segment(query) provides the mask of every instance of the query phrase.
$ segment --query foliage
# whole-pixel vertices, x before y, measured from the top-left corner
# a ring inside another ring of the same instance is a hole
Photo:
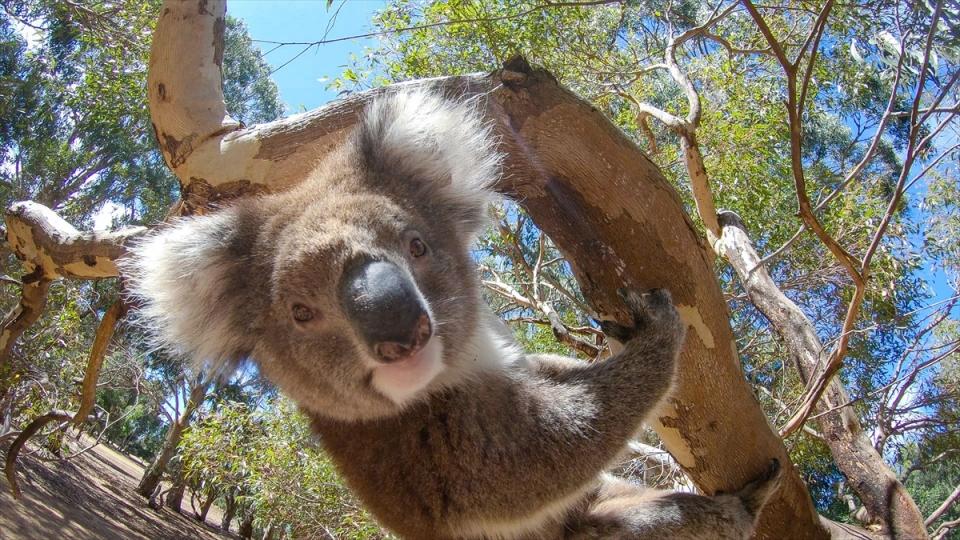
[[[280,100],[277,86],[269,77],[270,69],[253,43],[244,24],[240,21],[228,16],[226,23],[223,65],[224,89],[226,106],[231,115],[242,122],[250,124],[266,122],[278,119],[283,113],[283,106]]]
[[[10,88],[10,102],[0,105],[6,112],[0,138],[0,199],[5,205],[16,200],[32,199],[49,206],[77,225],[83,225],[108,201],[112,202],[126,221],[140,218],[151,211],[143,206],[144,201],[163,207],[172,202],[174,182],[155,147],[143,90],[150,33],[156,17],[159,2],[88,3],[83,5],[38,0],[6,6],[0,27],[8,57],[0,77]],[[29,43],[12,28],[16,26],[28,29],[32,38]]]
[[[181,440],[181,459],[187,478],[195,484],[214,486],[217,490],[236,489],[238,504],[255,512],[256,521],[262,530],[271,524],[282,526],[290,538],[383,538],[382,534],[370,517],[355,504],[337,476],[330,461],[317,446],[305,420],[287,400],[280,400],[268,404],[261,410],[252,410],[245,403],[223,402],[215,411],[192,427]]]

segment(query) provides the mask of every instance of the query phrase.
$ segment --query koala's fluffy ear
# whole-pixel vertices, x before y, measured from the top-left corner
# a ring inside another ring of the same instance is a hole
[[[474,234],[485,225],[487,205],[497,198],[491,187],[499,177],[501,156],[495,151],[496,144],[489,125],[485,124],[477,109],[477,101],[452,101],[421,90],[402,90],[390,93],[373,101],[367,109],[357,131],[355,141],[366,166],[388,177],[402,181],[415,182],[425,206],[437,211],[444,210],[451,212],[453,220],[461,225],[467,234]]]
[[[245,327],[242,291],[246,283],[240,283],[251,272],[242,268],[247,258],[236,250],[245,243],[241,237],[243,213],[236,208],[229,208],[206,216],[185,218],[159,227],[133,246],[120,264],[130,302],[139,307],[135,319],[147,332],[154,341],[154,346],[190,360],[214,373],[223,375],[248,356],[253,344]]]

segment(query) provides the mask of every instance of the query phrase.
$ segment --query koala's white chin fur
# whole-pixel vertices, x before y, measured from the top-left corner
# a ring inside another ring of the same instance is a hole
[[[423,349],[411,357],[399,362],[377,366],[373,369],[372,386],[382,394],[398,405],[403,405],[429,384],[445,368],[442,361],[443,353],[442,337],[434,336]]]

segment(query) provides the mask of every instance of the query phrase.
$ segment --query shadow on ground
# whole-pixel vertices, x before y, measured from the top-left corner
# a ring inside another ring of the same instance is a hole
[[[61,539],[94,540],[133,539],[194,540],[218,540],[237,537],[195,520],[190,512],[180,515],[165,508],[159,511],[151,509],[135,490],[142,468],[139,464],[102,445],[69,461],[41,461],[37,457],[21,455],[18,477],[23,496],[19,501],[12,498],[8,482],[0,474],[0,540],[57,540]],[[5,455],[6,447],[0,449]]]

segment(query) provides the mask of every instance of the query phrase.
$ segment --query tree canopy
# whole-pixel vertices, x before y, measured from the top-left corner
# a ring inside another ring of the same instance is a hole
[[[960,526],[960,354],[960,189],[958,185],[960,28],[957,2],[786,3],[593,1],[390,0],[372,21],[379,42],[364,55],[356,57],[330,85],[346,94],[399,81],[498,69],[518,53],[545,69],[608,117],[646,152],[676,189],[712,257],[727,302],[742,369],[771,425],[780,431],[820,513],[834,520],[888,532],[899,527],[857,475],[890,475],[919,509],[920,524],[934,538],[945,538]],[[0,2],[0,198],[6,206],[28,198],[51,208],[79,228],[155,224],[171,211],[179,186],[158,148],[145,90],[150,41],[161,1],[30,2]],[[217,385],[144,344],[142,330],[121,323],[100,373],[94,415],[83,428],[146,460],[165,455],[157,472],[208,501],[216,501],[250,528],[282,530],[290,537],[378,537],[383,534],[354,503],[291,405],[249,370]],[[564,255],[521,208],[508,202],[493,209],[493,225],[477,244],[477,256],[488,302],[528,350],[567,353],[591,361],[610,353]],[[82,282],[54,281],[43,316],[21,336],[0,373],[0,442],[13,439],[31,420],[50,410],[75,411],[95,332],[120,293],[114,280]],[[279,119],[285,113],[269,66],[241,22],[227,18],[223,68],[225,102],[232,117],[248,125]],[[677,462],[659,454],[657,436],[649,431],[637,445],[647,450],[624,469],[645,480],[662,467],[673,486],[690,488]],[[15,310],[17,290],[28,283],[17,261],[4,252],[3,310]],[[42,439],[47,451],[62,452],[63,423]],[[777,318],[794,306],[793,329]]]

